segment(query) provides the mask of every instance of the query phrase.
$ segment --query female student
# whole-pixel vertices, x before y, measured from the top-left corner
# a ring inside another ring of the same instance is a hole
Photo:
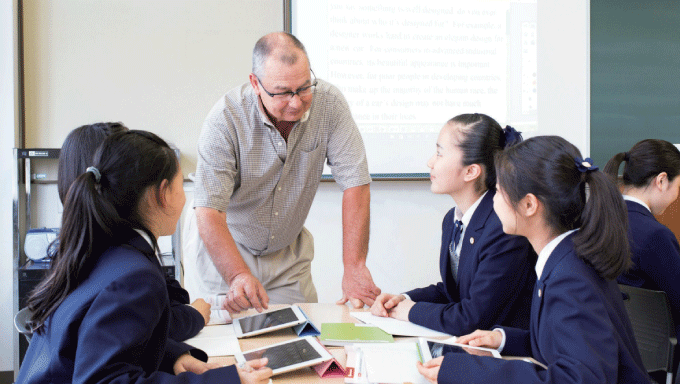
[[[157,237],[173,233],[185,202],[182,173],[173,150],[156,135],[142,131],[125,131],[109,136],[95,154],[92,166],[72,183],[65,198],[58,249],[53,257],[50,273],[31,295],[28,304],[33,313],[32,326],[34,333],[17,381],[22,383],[61,382],[228,382],[265,383],[271,375],[264,359],[243,368],[227,367],[213,369],[202,374],[182,373],[177,377],[158,370],[165,366],[174,367],[175,372],[181,372],[184,360],[196,359],[187,354],[178,355],[166,347],[170,307],[165,279],[157,255]]]
[[[460,353],[451,353],[418,366],[421,373],[433,383],[463,383],[474,377],[477,382],[537,383],[648,383],[649,379],[642,362],[615,278],[631,264],[626,237],[627,220],[621,195],[608,177],[593,166],[590,159],[583,160],[578,149],[560,137],[544,136],[530,139],[502,152],[496,160],[498,182],[494,205],[505,232],[525,236],[539,254],[536,269],[538,278],[533,295],[530,330],[522,330],[503,327],[489,331],[476,331],[457,340],[461,343],[500,349],[503,354],[513,356],[529,356],[548,367],[544,369],[537,365],[519,360],[509,361]]]
[[[440,270],[442,282],[399,295],[381,293],[371,308],[372,314],[406,320],[435,330],[461,336],[478,328],[488,328],[498,323],[528,329],[531,294],[535,277],[533,269],[536,256],[525,238],[504,234],[499,220],[493,209],[495,181],[494,155],[504,147],[521,140],[521,135],[511,127],[502,128],[493,118],[482,114],[463,114],[450,119],[441,130],[437,143],[436,153],[428,162],[431,172],[431,189],[433,193],[450,195],[457,205],[444,217],[440,261]]]
[[[628,232],[633,264],[632,268],[618,277],[618,283],[648,289],[665,291],[670,303],[676,327],[676,333],[680,338],[680,247],[676,238],[670,230],[656,220],[654,216],[662,214],[670,204],[677,199],[680,189],[680,151],[671,143],[661,140],[648,139],[637,143],[627,152],[617,154],[607,164],[604,171],[617,180],[620,163],[625,162],[622,180],[623,186],[623,197],[626,203],[630,228]]]
[[[58,171],[58,193],[63,206],[69,188],[75,179],[83,173],[92,163],[95,151],[106,138],[112,134],[129,130],[120,122],[103,122],[89,125],[84,125],[71,131],[65,140],[60,151]],[[172,340],[180,342],[195,336],[208,323],[210,316],[210,305],[200,298],[189,305],[190,301],[188,292],[182,288],[177,280],[170,278],[166,278],[169,299],[171,304],[170,321],[168,337]]]

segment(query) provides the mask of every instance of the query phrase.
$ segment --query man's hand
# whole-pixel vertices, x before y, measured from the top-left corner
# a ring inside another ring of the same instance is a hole
[[[444,356],[442,356],[428,361],[423,364],[417,361],[417,368],[420,374],[424,376],[429,382],[433,384],[437,384],[437,379],[438,375]]]
[[[203,362],[199,360],[192,356],[187,352],[179,357],[176,361],[173,366],[173,372],[177,375],[183,372],[191,372],[197,374],[201,374],[211,369],[218,368],[222,365],[215,363],[209,363]]]
[[[229,284],[229,288],[223,306],[230,314],[238,313],[249,308],[255,308],[259,313],[268,308],[269,298],[264,288],[257,278],[249,272],[245,272],[236,276]]]
[[[203,317],[206,325],[207,325],[210,320],[211,310],[211,305],[206,302],[201,298],[198,299],[191,303],[191,306],[197,310]]]
[[[360,266],[349,269],[345,267],[342,284],[343,296],[336,304],[344,305],[348,300],[352,303],[353,307],[359,309],[366,305],[371,306],[381,291],[374,283],[370,272],[366,266]]]
[[[396,306],[401,301],[405,300],[405,295],[396,295],[385,293],[381,293],[375,300],[371,307],[371,313],[376,316],[383,317],[389,317],[389,311]]]

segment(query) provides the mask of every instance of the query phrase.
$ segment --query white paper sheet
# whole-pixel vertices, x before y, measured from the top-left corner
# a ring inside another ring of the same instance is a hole
[[[369,312],[350,312],[351,316],[365,323],[368,323],[378,327],[389,334],[403,336],[428,337],[451,336],[447,334],[429,329],[425,327],[406,321],[397,320],[397,319],[374,316]]]
[[[418,372],[416,364],[420,359],[420,354],[418,350],[416,342],[395,342],[397,343],[382,344],[378,345],[372,344],[354,344],[355,350],[360,350],[363,361],[367,381],[373,383],[401,383],[408,382],[416,384],[428,384],[428,380]]]
[[[203,350],[209,357],[218,356],[231,356],[242,351],[239,344],[231,323],[224,325],[218,325],[206,326],[199,334],[184,342],[196,348]]]

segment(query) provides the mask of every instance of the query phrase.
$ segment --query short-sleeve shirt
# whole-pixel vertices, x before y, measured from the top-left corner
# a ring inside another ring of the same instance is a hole
[[[261,104],[250,83],[232,89],[216,103],[205,120],[199,138],[194,203],[194,207],[208,207],[227,213],[227,223],[234,240],[247,248],[255,255],[275,252],[291,244],[301,231],[319,185],[325,161],[330,166],[333,177],[343,190],[371,182],[364,145],[345,98],[336,86],[319,79],[310,109],[294,126],[286,142],[263,111]]]

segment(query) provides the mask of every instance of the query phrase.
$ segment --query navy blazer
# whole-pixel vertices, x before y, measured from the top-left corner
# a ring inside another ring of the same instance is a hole
[[[548,259],[541,276],[535,286],[531,310],[530,331],[503,327],[507,337],[503,354],[510,356],[531,356],[547,366],[547,371],[533,364],[517,360],[510,361],[469,355],[464,353],[446,354],[438,375],[438,383],[467,383],[474,377],[474,382],[487,383],[503,382],[512,383],[650,383],[649,378],[642,362],[628,317],[616,281],[608,281],[600,277],[593,268],[576,255],[572,239],[573,235],[568,235],[556,248]]]
[[[620,275],[618,279],[619,283],[646,289],[658,290],[666,292],[670,305],[676,327],[676,335],[680,340],[680,247],[676,238],[670,229],[658,222],[649,210],[636,202],[626,201],[629,221],[629,239],[632,255],[633,267],[627,272]]]
[[[170,321],[168,337],[173,340],[181,342],[197,335],[202,330],[205,325],[205,320],[200,312],[190,305],[190,298],[188,293],[179,283],[176,279],[171,279],[166,276],[166,282],[170,304]]]
[[[415,303],[409,313],[409,321],[439,331],[454,335],[465,335],[477,329],[487,329],[495,324],[499,324],[528,329],[532,290],[536,279],[535,270],[536,255],[526,238],[518,236],[508,235],[503,232],[501,223],[493,209],[493,198],[496,192],[490,190],[483,198],[473,214],[464,234],[458,270],[458,283],[453,279],[449,251],[454,225],[454,209],[450,210],[444,219],[440,257],[440,271],[442,282],[423,288],[416,289],[406,292]]]
[[[66,298],[46,321],[41,333],[34,333],[16,383],[42,383],[46,382],[83,383],[114,382],[118,383],[211,382],[239,383],[238,374],[234,366],[211,370],[202,375],[183,373],[177,376],[166,372],[172,372],[172,366],[179,356],[187,351],[196,352],[192,347],[168,339],[170,307],[166,282],[159,264],[149,244],[135,232],[124,244],[111,247],[99,256],[91,272]],[[207,358],[204,353],[199,358]]]

